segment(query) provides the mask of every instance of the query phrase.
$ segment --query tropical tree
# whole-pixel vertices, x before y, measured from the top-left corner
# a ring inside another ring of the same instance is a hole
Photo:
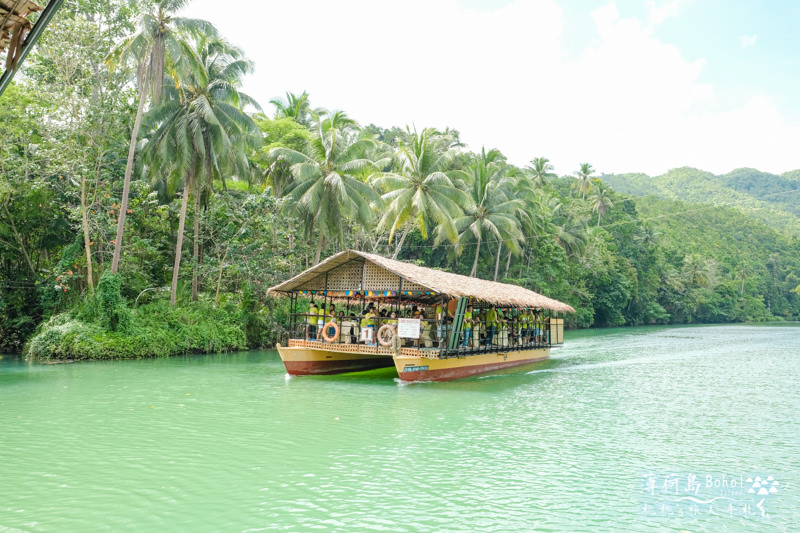
[[[585,200],[587,192],[592,188],[592,182],[594,170],[591,164],[587,163],[582,163],[579,170],[575,172],[575,176],[579,179],[576,183],[576,187],[582,194],[582,199]]]
[[[540,181],[525,169],[521,172],[513,172],[510,176],[512,185],[508,192],[511,197],[520,199],[523,203],[523,207],[517,211],[517,218],[524,237],[521,243],[521,255],[525,255],[532,246],[537,246],[540,239],[552,233],[552,215],[547,204],[548,199],[552,197],[541,188]],[[506,267],[506,273],[509,269],[511,257],[515,251],[509,249]],[[527,253],[528,259],[531,260],[531,253]]]
[[[716,265],[714,261],[710,259],[704,258],[696,254],[691,254],[684,257],[683,268],[683,274],[688,283],[697,287],[707,287],[713,285],[716,272]]]
[[[299,124],[307,127],[310,126],[312,115],[312,110],[309,103],[309,94],[305,90],[300,96],[287,91],[285,100],[279,99],[273,99],[269,102],[276,107],[275,119],[284,118],[290,118]]]
[[[589,234],[587,228],[589,223],[588,214],[581,212],[569,207],[563,203],[556,197],[551,197],[548,202],[547,206],[552,216],[551,222],[552,224],[551,229],[553,236],[556,241],[564,250],[568,256],[577,257],[584,253],[588,244],[589,238]]]
[[[355,176],[374,168],[374,163],[364,156],[375,141],[357,138],[358,125],[343,112],[339,111],[324,117],[318,117],[311,139],[305,150],[301,151],[286,147],[277,147],[270,151],[270,157],[288,162],[294,179],[285,191],[295,212],[305,223],[306,235],[311,242],[314,228],[318,228],[318,238],[314,264],[319,262],[324,242],[335,237],[341,245],[344,241],[344,235],[347,219],[355,219],[358,223],[367,226],[372,218],[372,206],[380,203],[380,198],[373,188]]]
[[[526,170],[538,188],[543,188],[549,185],[550,181],[558,177],[553,171],[554,167],[549,161],[549,159],[542,157],[538,157],[531,160],[531,165],[527,166]]]
[[[250,170],[249,156],[255,149],[260,139],[260,131],[255,123],[243,110],[246,105],[259,106],[253,99],[238,90],[242,77],[252,69],[252,63],[245,59],[241,51],[219,38],[198,40],[195,48],[185,50],[194,56],[196,69],[184,76],[184,84],[168,89],[169,97],[149,112],[148,117],[156,127],[149,140],[149,158],[156,163],[151,168],[167,168],[184,179],[172,282],[171,305],[175,305],[187,206],[190,192],[194,191],[194,264],[198,263],[200,203],[201,195],[210,191],[214,178],[221,179],[224,188],[225,175],[246,175]],[[197,276],[195,268],[193,275],[193,300],[197,297]]]
[[[195,68],[188,65],[193,56],[185,54],[187,38],[218,35],[216,29],[211,23],[203,20],[178,17],[173,15],[187,4],[189,0],[156,0],[152,5],[153,11],[142,14],[137,24],[137,32],[119,44],[108,57],[108,63],[112,67],[116,64],[131,61],[136,62],[136,84],[139,101],[130,140],[125,173],[112,262],[112,273],[117,273],[120,261],[124,228],[128,206],[131,176],[133,169],[135,150],[145,104],[150,97],[155,105],[162,101],[164,97],[165,79],[167,72],[176,84],[185,70]]]
[[[290,118],[283,118],[271,119],[261,114],[252,117],[262,132],[263,143],[252,159],[263,171],[262,176],[267,186],[271,187],[273,195],[278,198],[283,197],[286,190],[293,178],[289,165],[287,161],[270,157],[271,149],[278,147],[288,147],[301,152],[312,137],[310,131]]]
[[[437,225],[437,230],[442,237],[454,242],[458,239],[458,231],[453,220],[463,214],[462,206],[469,205],[468,195],[455,186],[459,180],[467,177],[462,171],[453,171],[448,168],[454,152],[444,148],[443,144],[452,145],[453,135],[440,136],[436,129],[425,129],[419,133],[408,130],[408,141],[401,142],[395,154],[396,162],[396,171],[375,173],[371,182],[384,193],[382,197],[386,207],[377,228],[382,231],[389,230],[389,241],[390,245],[396,231],[401,228],[403,232],[395,248],[393,258],[397,258],[407,235],[412,227],[418,227],[424,239],[428,239],[428,228],[432,222]]]
[[[519,251],[519,244],[524,240],[517,215],[526,207],[524,201],[510,194],[513,182],[508,176],[509,168],[499,150],[493,149],[488,152],[482,148],[481,154],[476,157],[468,172],[468,181],[469,201],[466,206],[465,213],[453,221],[459,234],[458,240],[459,250],[463,250],[466,245],[474,240],[475,244],[475,254],[470,275],[476,276],[482,242],[493,241],[498,243],[495,271],[495,280],[498,274],[500,256],[503,244],[507,245],[510,250]],[[437,242],[443,240],[445,233],[437,228]]]
[[[593,187],[590,199],[590,206],[592,210],[598,214],[597,225],[599,228],[601,217],[604,215],[614,206],[614,204],[610,196],[609,190],[600,183]]]

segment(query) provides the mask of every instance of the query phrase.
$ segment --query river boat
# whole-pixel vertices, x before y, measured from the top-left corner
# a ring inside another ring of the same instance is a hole
[[[347,250],[332,256],[313,267],[268,290],[272,294],[283,294],[291,298],[290,335],[286,346],[278,345],[278,351],[289,375],[320,375],[346,373],[394,366],[401,381],[445,381],[530,364],[547,359],[553,347],[563,343],[564,324],[563,313],[575,312],[571,306],[522,287],[454,274],[359,251]]]

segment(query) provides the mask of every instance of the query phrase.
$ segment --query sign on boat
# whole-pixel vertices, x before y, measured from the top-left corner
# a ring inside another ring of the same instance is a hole
[[[449,273],[354,250],[345,250],[267,291],[285,294],[291,298],[292,311],[288,346],[277,345],[280,356],[290,375],[335,374],[395,366],[400,379],[406,381],[445,381],[537,362],[548,358],[552,346],[563,343],[564,313],[575,311],[571,306],[518,286]]]

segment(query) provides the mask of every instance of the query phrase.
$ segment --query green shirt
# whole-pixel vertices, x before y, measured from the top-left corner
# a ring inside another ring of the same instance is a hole
[[[489,310],[488,308],[486,315],[486,319],[487,325],[492,326],[496,326],[497,324],[498,314],[496,309],[492,308],[490,308]]]
[[[471,311],[468,310],[464,312],[464,329],[468,330],[472,328],[472,320],[473,316]]]

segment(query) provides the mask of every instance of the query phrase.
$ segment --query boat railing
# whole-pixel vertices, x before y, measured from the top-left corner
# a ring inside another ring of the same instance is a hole
[[[396,355],[428,358],[435,359],[440,357],[440,350],[436,349],[421,349],[417,347],[401,347],[398,355],[390,347],[359,344],[344,344],[332,343],[321,341],[313,341],[301,339],[289,339],[288,343],[288,347],[296,347],[348,353],[369,353],[379,355],[391,356]]]
[[[529,323],[514,317],[490,323],[480,317],[459,332],[457,342],[451,343],[453,331],[449,320],[422,319],[420,339],[401,339],[400,354],[446,358],[502,351],[514,351],[549,347],[563,342],[563,319],[539,318]],[[395,353],[391,346],[381,346],[374,337],[383,325],[396,323],[394,318],[374,317],[372,328],[372,341],[363,341],[361,334],[362,328],[360,318],[345,317],[343,320],[337,316],[336,327],[311,323],[316,315],[300,315],[308,318],[304,324],[300,323],[290,335],[289,346],[302,346],[344,352],[372,353],[390,355]]]

